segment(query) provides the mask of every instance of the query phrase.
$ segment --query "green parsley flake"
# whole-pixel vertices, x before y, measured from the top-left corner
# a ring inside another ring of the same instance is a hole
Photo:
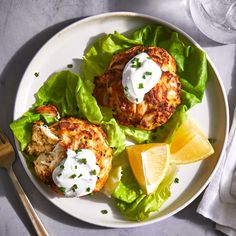
[[[81,151],[83,150],[79,149],[74,152],[77,154],[80,152],[83,152]]]
[[[75,165],[75,169],[77,169],[77,165]]]
[[[107,214],[108,212],[108,211],[104,209],[105,210],[101,210],[102,215],[103,214]]]
[[[97,173],[95,169],[91,171],[90,174],[93,175],[97,175]]]
[[[138,102],[138,98],[134,99],[137,101],[135,102]]]
[[[146,59],[148,59],[148,60],[152,58],[149,56],[147,56]]]
[[[73,66],[73,64],[69,64],[68,63],[67,68],[72,68]]]
[[[144,79],[146,79],[146,76],[144,75],[141,77]]]
[[[76,174],[72,174],[69,178],[73,179],[74,178],[76,177]]]
[[[138,85],[138,89],[143,89],[144,88],[143,83],[141,83]]]
[[[87,160],[84,158],[80,159],[79,162],[83,164],[87,164]]]
[[[78,177],[78,178],[82,177],[82,175],[81,173]]]
[[[175,183],[179,183],[179,178],[175,178],[174,181]]]
[[[58,176],[59,177],[63,174],[61,173],[59,173]]]
[[[64,187],[60,187],[57,189],[61,192],[65,193],[66,188]]]
[[[89,192],[90,192],[90,187],[86,188],[86,191]]]
[[[74,184],[71,188],[74,193],[75,191],[78,187],[77,184]]]
[[[126,85],[124,88],[125,91],[128,91],[128,87]]]
[[[136,68],[137,69],[141,67],[141,63],[138,58],[133,58],[131,62],[132,65],[131,66],[132,68]]]
[[[39,76],[39,72],[35,72],[34,74],[36,78],[37,77]]]
[[[146,71],[144,74],[148,76],[152,75],[152,72],[150,71]]]
[[[60,165],[60,169],[64,169],[64,165]]]

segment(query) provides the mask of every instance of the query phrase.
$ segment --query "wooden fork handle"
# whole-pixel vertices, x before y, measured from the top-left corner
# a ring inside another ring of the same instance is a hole
[[[37,232],[38,236],[49,236],[46,230],[41,221],[37,215],[29,200],[21,186],[13,171],[12,167],[11,166],[8,170],[9,175],[17,191],[20,198],[31,221],[34,227],[36,232]]]

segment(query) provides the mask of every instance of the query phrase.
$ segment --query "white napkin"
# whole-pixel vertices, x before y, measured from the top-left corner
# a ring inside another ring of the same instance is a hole
[[[232,236],[236,236],[236,110],[235,108],[233,120],[229,135],[227,147],[222,161],[219,168],[206,190],[200,203],[198,207],[197,212],[210,219],[216,222],[216,229],[221,231],[227,235]]]

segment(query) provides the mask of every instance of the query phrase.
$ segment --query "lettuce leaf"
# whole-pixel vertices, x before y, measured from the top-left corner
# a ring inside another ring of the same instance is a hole
[[[171,194],[170,187],[173,181],[176,174],[176,170],[177,170],[175,166],[170,166],[169,170],[167,174],[164,179],[158,187],[156,191],[149,195],[144,194],[137,183],[130,167],[124,167],[121,179],[118,185],[114,191],[112,195],[116,200],[116,205],[120,210],[128,219],[133,220],[140,221],[144,220],[148,217],[151,212],[157,212],[165,201],[169,198]]]
[[[185,112],[197,103],[201,102],[204,92],[205,86],[207,79],[207,61],[205,53],[195,46],[190,44],[179,38],[179,34],[163,26],[157,25],[148,25],[136,30],[127,37],[117,32],[113,34],[109,34],[98,39],[91,45],[85,54],[82,67],[83,75],[83,79],[90,88],[90,92],[92,93],[94,86],[93,82],[95,77],[101,75],[106,69],[113,55],[136,45],[153,46],[158,46],[163,48],[166,50],[175,58],[177,66],[177,72],[180,78],[182,87],[181,104],[168,122],[164,125],[152,132],[143,130],[136,129],[132,127],[127,127],[121,126],[122,130],[127,137],[137,143],[152,142],[170,142],[176,130],[185,119],[186,115]],[[111,114],[111,111],[106,114]]]
[[[10,124],[10,127],[18,141],[19,141],[21,150],[24,151],[31,138],[32,123],[36,121],[41,120],[49,124],[56,121],[48,116],[37,114],[33,108],[49,103],[55,105],[58,109],[61,117],[70,116],[78,117],[86,119],[93,123],[102,125],[107,134],[109,145],[114,148],[114,155],[119,154],[125,147],[125,136],[114,118],[106,115],[105,119],[95,99],[89,91],[83,81],[78,75],[68,71],[62,71],[51,76],[41,87],[35,95],[36,101],[28,111],[19,119]],[[103,113],[107,114],[107,112]]]

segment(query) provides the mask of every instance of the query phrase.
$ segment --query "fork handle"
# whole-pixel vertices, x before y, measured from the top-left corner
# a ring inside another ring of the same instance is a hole
[[[8,173],[15,187],[22,202],[29,217],[30,218],[33,225],[38,236],[49,236],[49,235],[46,230],[41,221],[37,215],[28,198],[26,195],[13,171],[12,167],[11,166],[8,170]]]

